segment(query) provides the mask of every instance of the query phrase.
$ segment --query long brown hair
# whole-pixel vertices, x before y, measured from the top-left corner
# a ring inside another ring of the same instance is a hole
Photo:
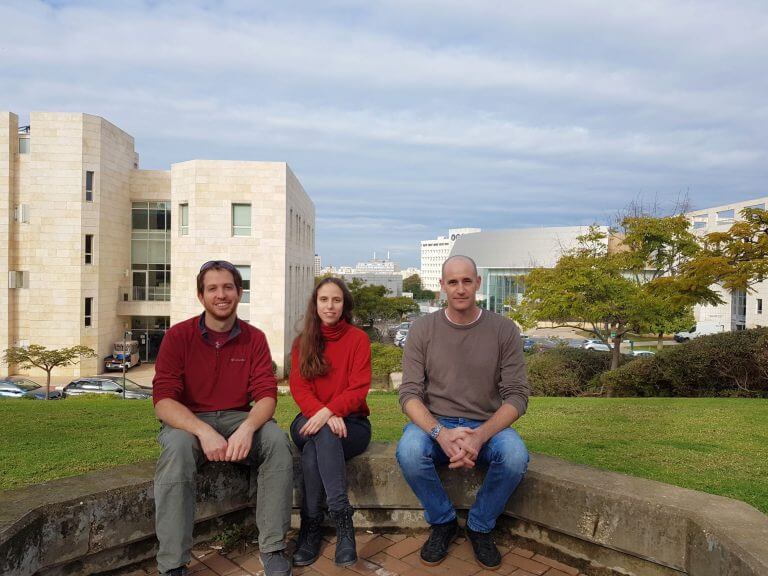
[[[343,295],[343,306],[340,318],[352,324],[353,301],[351,293],[343,280],[333,277],[327,277],[316,285],[309,300],[304,318],[303,330],[297,338],[297,343],[299,347],[299,367],[301,376],[307,380],[327,374],[330,368],[323,354],[325,347],[325,339],[322,334],[321,327],[322,323],[319,317],[317,307],[317,298],[319,289],[325,285],[330,283],[339,287]]]

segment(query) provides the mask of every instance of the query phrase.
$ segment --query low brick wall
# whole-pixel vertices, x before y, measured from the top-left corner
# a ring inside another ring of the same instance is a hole
[[[693,576],[738,575],[768,575],[768,518],[750,506],[734,500],[595,469],[540,455],[532,455],[528,475],[509,502],[500,528],[541,551],[580,566],[586,573],[689,574]],[[152,484],[154,462],[126,466],[0,493],[0,575],[45,575],[86,574],[109,570],[149,557],[155,554]],[[392,444],[374,443],[365,454],[349,462],[348,471],[350,497],[357,510],[357,526],[424,527],[419,504],[399,472]],[[246,467],[208,463],[198,478],[199,498],[195,539],[206,539],[228,524],[254,522],[255,482]],[[483,477],[478,471],[446,471],[441,472],[449,493],[459,509],[470,506]]]

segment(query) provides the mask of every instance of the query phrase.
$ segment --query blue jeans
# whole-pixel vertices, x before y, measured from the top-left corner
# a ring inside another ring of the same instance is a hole
[[[487,468],[486,476],[468,515],[467,526],[474,531],[487,533],[493,529],[508,500],[524,476],[529,460],[528,452],[521,438],[514,429],[508,428],[499,432],[484,444],[476,460],[478,467]],[[443,487],[435,466],[447,465],[449,459],[437,442],[413,423],[408,423],[397,446],[396,456],[404,477],[424,508],[426,521],[431,525],[449,522],[456,518],[456,512]],[[438,421],[446,428],[466,427],[474,429],[482,425],[482,421],[450,417],[437,417]]]

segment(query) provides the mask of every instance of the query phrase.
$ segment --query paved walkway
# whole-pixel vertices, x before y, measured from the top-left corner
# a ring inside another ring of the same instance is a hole
[[[311,566],[293,569],[296,576],[439,576],[488,576],[492,575],[511,576],[578,576],[579,570],[547,557],[522,548],[498,546],[503,555],[501,567],[492,571],[483,568],[475,561],[470,542],[459,537],[453,545],[448,557],[437,567],[428,567],[420,562],[419,549],[427,537],[426,533],[411,535],[399,533],[374,533],[367,531],[356,534],[359,562],[348,568],[337,567],[333,561],[335,537],[326,536],[320,558]],[[252,545],[226,554],[212,548],[197,548],[192,552],[195,558],[189,566],[189,573],[198,576],[264,576],[256,545]],[[156,576],[157,572],[152,567],[119,572],[120,576]]]

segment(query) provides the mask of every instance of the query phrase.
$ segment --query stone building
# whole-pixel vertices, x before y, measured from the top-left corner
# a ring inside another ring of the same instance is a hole
[[[103,359],[126,331],[139,342],[142,360],[153,361],[166,328],[201,311],[196,295],[195,276],[203,261],[225,258],[240,267],[246,288],[238,314],[266,332],[274,359],[281,369],[287,360],[297,324],[313,284],[315,219],[314,204],[285,162],[215,161],[195,160],[173,164],[170,170],[141,170],[133,137],[100,117],[79,113],[32,112],[29,127],[19,127],[17,114],[0,111],[0,349],[33,343],[55,348],[83,344],[96,350],[99,356],[72,367],[57,369],[57,375],[91,375],[102,371]],[[0,375],[10,367],[1,365]]]

